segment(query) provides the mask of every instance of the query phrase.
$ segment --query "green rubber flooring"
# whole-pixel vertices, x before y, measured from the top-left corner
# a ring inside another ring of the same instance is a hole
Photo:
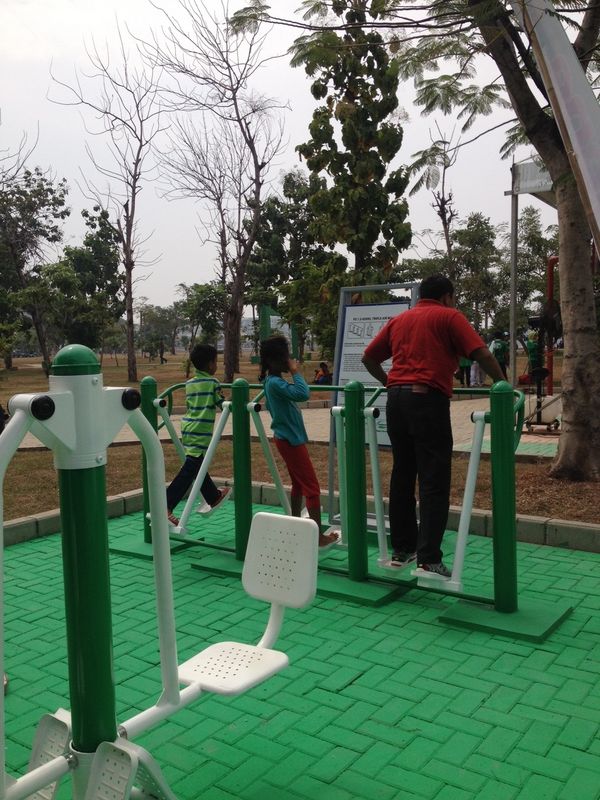
[[[522,597],[573,603],[573,613],[541,644],[451,627],[437,619],[457,599],[417,590],[376,607],[319,596],[308,610],[288,611],[278,646],[289,654],[291,667],[260,686],[234,699],[207,695],[136,740],[154,755],[178,800],[471,800],[593,800],[600,797],[600,555],[524,544],[517,545]],[[11,682],[6,701],[7,767],[12,774],[25,770],[35,727],[42,713],[69,706],[66,657],[60,536],[51,536],[6,549],[6,667]],[[111,563],[117,715],[121,721],[157,701],[159,684],[152,562],[112,553]],[[180,662],[212,642],[231,639],[256,642],[266,622],[265,606],[246,597],[238,580],[190,568],[203,557],[198,547],[172,555]],[[492,592],[491,540],[473,536],[467,551],[464,591]],[[233,505],[229,503],[206,521],[194,515],[193,524],[207,541],[232,543]],[[141,531],[141,513],[109,521],[110,543]],[[71,781],[65,777],[57,798],[71,798]],[[341,565],[345,555],[339,552],[326,560]]]

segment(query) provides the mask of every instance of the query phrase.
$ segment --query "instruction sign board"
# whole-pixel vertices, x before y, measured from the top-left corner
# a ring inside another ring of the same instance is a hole
[[[368,372],[362,363],[363,351],[389,320],[411,307],[410,298],[400,298],[394,302],[344,306],[342,317],[338,323],[342,326],[341,345],[336,361],[334,381],[336,385],[343,386],[352,381],[358,381],[366,387],[379,387],[380,385]],[[380,410],[380,415],[376,422],[378,444],[389,446],[385,414],[386,394],[382,393],[374,403]],[[339,392],[336,397],[336,404],[344,404],[343,392]],[[391,366],[391,359],[381,364],[386,373]],[[366,391],[365,404],[372,394]]]

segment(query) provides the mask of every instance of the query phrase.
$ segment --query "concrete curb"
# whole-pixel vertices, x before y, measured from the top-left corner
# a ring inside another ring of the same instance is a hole
[[[522,542],[599,553],[600,549],[600,525],[595,525],[527,515],[517,515],[517,540]],[[4,523],[4,546],[6,547],[59,532],[62,526],[58,509],[26,517],[14,519]],[[142,489],[125,492],[107,499],[107,518],[113,518],[141,511],[143,506]],[[493,523],[491,510],[473,509],[470,527],[471,534],[489,537],[493,536]],[[252,502],[258,504],[279,505],[276,489],[273,484],[252,482]],[[456,531],[460,518],[460,507],[450,506],[448,529]],[[374,513],[374,496],[367,496],[367,512]],[[218,485],[233,485],[233,480],[222,478],[213,478]],[[338,496],[335,492],[334,499],[334,512],[339,511]],[[322,505],[326,507],[329,497],[322,493]],[[388,499],[384,498],[385,511],[388,512]],[[285,489],[289,497],[289,488]]]

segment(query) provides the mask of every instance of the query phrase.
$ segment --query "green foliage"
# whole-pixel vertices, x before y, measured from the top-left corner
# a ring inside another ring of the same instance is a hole
[[[37,167],[33,170],[23,170],[22,174],[6,182],[0,182],[0,234],[3,255],[2,270],[22,276],[29,265],[43,254],[45,245],[59,243],[62,239],[62,222],[70,215],[70,209],[66,207],[66,197],[68,190],[65,179],[56,182]]]
[[[266,304],[276,309],[286,323],[295,325],[301,342],[310,334],[316,337],[321,345],[330,353],[334,346],[338,296],[336,287],[349,280],[346,273],[347,261],[345,257],[332,251],[332,247],[321,244],[316,234],[318,230],[324,230],[317,221],[313,201],[316,196],[321,197],[326,185],[324,180],[313,173],[308,177],[297,169],[284,176],[282,183],[282,197],[271,197],[265,202],[261,216],[261,227],[248,271],[249,286],[246,297],[254,305]]]
[[[496,230],[487,217],[480,213],[473,213],[468,216],[465,224],[454,231],[452,237],[454,242],[453,255],[457,279],[457,305],[467,316],[479,331],[487,327],[494,313],[503,290],[508,287],[502,285],[500,268],[501,256],[496,244]]]
[[[195,283],[191,285],[179,284],[179,291],[183,298],[178,307],[180,313],[189,325],[192,331],[191,346],[198,340],[202,342],[214,344],[223,328],[223,321],[229,300],[227,291],[223,284],[214,281],[206,284]]]
[[[119,271],[120,258],[117,237],[105,211],[95,208],[93,212],[82,211],[88,230],[80,247],[65,246],[62,260],[56,263],[35,265],[29,270],[16,294],[17,302],[22,311],[31,313],[35,310],[43,309],[43,321],[49,347],[54,350],[67,343],[79,343],[94,349],[101,349],[105,331],[112,327],[124,312],[123,285],[123,276]]]
[[[527,318],[539,312],[539,307],[546,293],[546,269],[549,256],[558,254],[558,245],[556,227],[552,226],[544,231],[541,224],[541,212],[532,206],[526,206],[520,211],[518,229],[517,272],[517,303],[516,308],[517,328],[523,331],[528,328]],[[508,285],[510,272],[510,255],[507,247],[504,255],[503,282]],[[506,330],[509,326],[495,322],[496,326]]]
[[[140,324],[137,339],[140,350],[148,353],[151,359],[159,356],[162,364],[165,360],[164,352],[169,349],[174,351],[174,345],[177,332],[183,321],[178,303],[168,307],[145,305],[140,311]]]
[[[50,307],[35,284],[38,280],[37,269],[49,245],[57,245],[62,239],[62,223],[71,212],[66,205],[67,187],[65,180],[55,181],[36,166],[34,170],[24,169],[17,174],[0,173],[0,326],[3,332],[0,348],[5,357],[9,356],[17,331],[33,322],[44,359],[48,361],[43,318]]]
[[[337,324],[337,313],[339,301],[339,291],[342,286],[353,285],[354,273],[347,272],[347,259],[339,253],[322,250],[316,253],[313,261],[306,260],[293,278],[281,288],[282,298],[277,309],[286,323],[296,325],[299,337],[305,340],[309,332],[318,341],[324,356],[331,359],[334,353]]]
[[[313,80],[312,95],[325,102],[315,110],[309,128],[310,140],[296,148],[313,174],[326,173],[327,182],[311,196],[310,202],[315,218],[311,228],[316,239],[323,244],[343,243],[354,256],[354,267],[360,280],[367,281],[383,267],[392,269],[398,253],[410,244],[410,226],[406,220],[408,208],[402,196],[406,186],[403,171],[397,169],[388,175],[388,167],[398,153],[402,142],[402,127],[390,119],[397,107],[399,64],[390,56],[380,32],[366,30],[364,26],[386,14],[390,2],[359,0],[337,0],[331,4],[331,12],[349,27],[341,35],[328,28],[296,40],[292,49],[292,65],[302,65]],[[325,10],[322,3],[309,2],[304,5],[306,19],[319,18]]]

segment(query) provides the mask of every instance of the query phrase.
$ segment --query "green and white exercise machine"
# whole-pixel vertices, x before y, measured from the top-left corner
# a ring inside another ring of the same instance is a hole
[[[179,664],[178,660],[167,517],[163,452],[157,434],[140,409],[140,392],[129,388],[104,388],[98,360],[88,348],[72,344],[58,352],[50,371],[48,393],[14,395],[9,402],[11,417],[0,442],[0,479],[2,483],[9,463],[28,430],[53,451],[59,482],[70,708],[44,715],[39,723],[27,772],[19,777],[7,775],[5,765],[4,696],[0,692],[0,800],[51,800],[62,777],[71,774],[73,800],[176,800],[151,754],[130,740],[198,699],[205,691],[234,696],[266,680],[289,664],[285,653],[273,649],[283,621],[285,607],[302,608],[315,597],[318,529],[313,521],[259,512],[251,521],[242,581],[249,596],[271,603],[266,629],[256,645],[228,641],[211,645]],[[106,449],[123,425],[128,424],[144,446],[147,464],[162,691],[157,701],[128,720],[117,722],[113,664],[112,621],[105,481]],[[0,675],[3,669],[3,585],[0,594]],[[0,579],[3,583],[3,565],[0,561]]]

